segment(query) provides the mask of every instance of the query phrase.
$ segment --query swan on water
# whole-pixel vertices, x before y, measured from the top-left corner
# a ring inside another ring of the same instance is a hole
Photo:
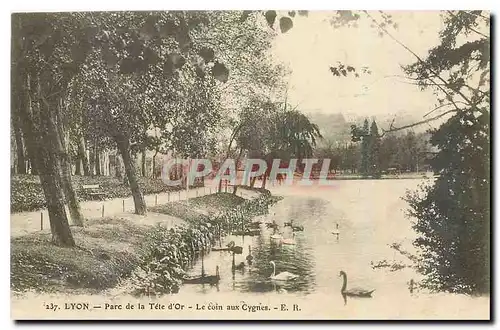
[[[297,275],[286,271],[278,274],[276,274],[276,266],[274,261],[270,261],[270,263],[273,267],[273,271],[269,279],[282,281],[293,280],[295,279],[299,276]]]
[[[376,290],[370,290],[359,288],[355,288],[347,289],[347,275],[344,271],[340,271],[339,276],[339,277],[343,277],[343,284],[341,289],[341,293],[343,296],[364,297],[371,297],[371,294]]]

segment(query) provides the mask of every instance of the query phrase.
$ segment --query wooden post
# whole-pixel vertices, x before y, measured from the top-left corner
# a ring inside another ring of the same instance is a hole
[[[170,192],[166,193],[168,194],[168,202],[170,202]]]
[[[40,215],[40,230],[44,231],[43,230],[43,212],[41,212]]]
[[[104,203],[102,206],[102,217],[104,217]]]
[[[155,195],[155,206],[157,206],[158,202],[158,197],[159,196]]]
[[[122,211],[125,212],[125,202],[123,198],[122,203]]]

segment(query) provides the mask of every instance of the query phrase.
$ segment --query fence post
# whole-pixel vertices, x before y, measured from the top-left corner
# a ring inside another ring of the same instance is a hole
[[[103,203],[102,208],[102,217],[104,217],[104,208],[105,208]]]
[[[155,195],[155,206],[157,206],[158,202],[158,198],[157,197],[159,196]]]
[[[166,193],[168,194],[168,202],[170,202],[170,192]]]
[[[41,212],[40,215],[40,228],[42,229],[39,229],[43,231],[43,212]]]
[[[123,198],[122,203],[122,211],[125,212],[125,201]]]

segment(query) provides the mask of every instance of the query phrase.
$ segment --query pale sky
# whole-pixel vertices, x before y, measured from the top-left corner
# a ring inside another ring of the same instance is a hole
[[[299,108],[306,112],[342,113],[346,115],[373,116],[378,114],[409,113],[420,117],[434,106],[436,99],[430,91],[421,92],[417,86],[407,84],[402,77],[386,77],[395,75],[404,76],[399,66],[415,62],[415,57],[388,36],[380,37],[377,28],[370,26],[370,21],[362,12],[357,28],[349,27],[335,28],[328,22],[333,13],[324,11],[310,12],[308,17],[295,16],[293,29],[284,34],[278,34],[273,49],[273,55],[277,60],[286,64],[292,72],[289,78],[289,99],[292,104],[300,104]],[[425,57],[429,48],[438,45],[438,34],[443,26],[438,12],[414,12],[390,12],[398,26],[398,31],[390,27],[390,32],[420,56]],[[337,60],[358,69],[365,66],[372,71],[371,75],[362,75],[358,78],[352,77],[336,77],[331,74],[329,67],[337,64]],[[374,17],[379,18],[378,12],[373,12]]]

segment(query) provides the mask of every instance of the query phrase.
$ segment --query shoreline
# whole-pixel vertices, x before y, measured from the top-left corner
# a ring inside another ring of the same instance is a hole
[[[170,271],[178,266],[186,271],[199,260],[201,251],[216,246],[214,240],[217,234],[221,236],[221,225],[226,223],[222,230],[222,238],[231,233],[232,225],[228,228],[227,223],[234,223],[239,229],[238,220],[248,222],[242,218],[247,208],[252,220],[256,216],[252,213],[267,212],[266,203],[259,203],[263,200],[272,200],[270,192],[264,194],[256,189],[238,187],[246,191],[245,198],[228,193],[219,193],[191,198],[188,203],[184,200],[170,202],[152,207],[146,216],[121,214],[120,216],[92,219],[82,228],[73,227],[73,233],[78,246],[74,248],[62,248],[51,244],[49,232],[35,232],[11,238],[11,293],[22,296],[27,292],[39,289],[40,294],[55,292],[70,294],[104,294],[110,290],[119,290],[120,285],[131,281],[136,271],[148,266],[142,264],[150,249],[159,246],[176,248],[183,246],[182,254],[186,257],[166,266],[162,271]],[[161,255],[167,250],[159,250]],[[152,254],[157,256],[157,251]]]

